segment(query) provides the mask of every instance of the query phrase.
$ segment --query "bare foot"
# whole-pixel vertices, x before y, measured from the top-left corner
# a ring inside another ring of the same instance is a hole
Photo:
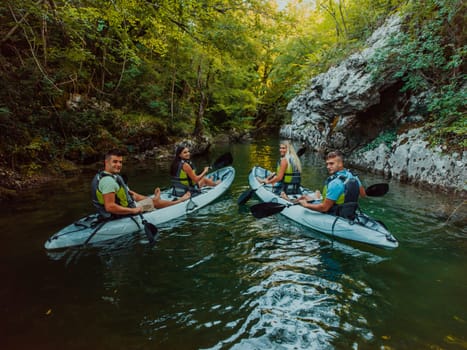
[[[220,184],[222,181],[220,179],[216,181],[215,184],[216,185]]]
[[[179,198],[183,201],[184,201],[190,198],[191,197],[191,193],[189,191],[187,192],[181,197]]]
[[[289,201],[291,200],[289,198],[283,190],[280,194],[280,196],[281,198],[286,200]]]
[[[161,192],[159,187],[157,187],[154,192],[154,198],[155,200],[159,200],[160,198],[160,192]]]

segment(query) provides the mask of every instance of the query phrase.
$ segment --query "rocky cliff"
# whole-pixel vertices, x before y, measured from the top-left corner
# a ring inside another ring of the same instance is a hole
[[[400,92],[401,82],[393,78],[389,71],[375,79],[368,67],[377,50],[385,46],[391,36],[401,30],[401,19],[397,16],[392,16],[366,41],[366,48],[350,56],[338,65],[311,79],[308,87],[288,103],[288,110],[293,114],[291,123],[282,127],[280,133],[282,137],[300,140],[306,143],[315,151],[324,152],[334,149],[340,149],[349,157],[348,161],[355,167],[383,174],[401,181],[433,186],[441,189],[463,193],[467,192],[467,178],[465,166],[467,158],[467,152],[452,152],[444,147],[430,148],[426,140],[426,130],[413,126],[423,124],[424,120],[417,112],[423,104],[423,94],[416,96],[410,96]],[[392,139],[383,136],[390,132],[394,135]],[[380,145],[374,143],[381,139]]]
[[[456,192],[462,195],[466,195],[467,191],[466,162],[466,152],[451,152],[443,147],[439,146],[434,148],[430,147],[425,139],[425,132],[421,129],[412,129],[399,135],[395,141],[389,146],[383,143],[373,150],[361,151],[357,151],[349,157],[348,161],[354,166],[372,172],[383,174],[387,177],[395,178],[402,182],[408,182],[428,187],[432,189],[437,189],[452,192]]]

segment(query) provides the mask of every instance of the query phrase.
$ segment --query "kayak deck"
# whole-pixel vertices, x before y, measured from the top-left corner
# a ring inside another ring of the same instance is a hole
[[[388,230],[383,223],[358,210],[355,220],[349,220],[341,217],[314,211],[292,203],[294,199],[304,194],[312,195],[316,192],[305,188],[301,188],[302,194],[298,195],[289,195],[290,202],[275,194],[271,185],[264,185],[259,183],[257,177],[263,178],[268,176],[271,172],[256,165],[249,173],[249,185],[254,190],[257,197],[263,202],[276,203],[282,208],[274,211],[306,227],[331,236],[372,245],[387,249],[394,249],[399,245],[397,240]],[[266,212],[265,216],[270,215]]]
[[[91,214],[72,223],[54,234],[45,242],[44,247],[49,250],[58,249],[100,242],[117,238],[124,235],[140,232],[144,229],[143,219],[156,226],[184,216],[198,210],[214,201],[227,191],[230,187],[235,177],[235,169],[229,166],[214,171],[207,175],[211,177],[214,181],[221,180],[221,183],[213,187],[208,186],[201,188],[200,192],[193,195],[187,200],[171,206],[146,212],[141,215],[129,216],[125,216],[117,219],[107,220],[102,220],[98,214]],[[172,194],[172,189],[171,187],[161,192],[161,199],[168,200],[174,200],[178,198]]]

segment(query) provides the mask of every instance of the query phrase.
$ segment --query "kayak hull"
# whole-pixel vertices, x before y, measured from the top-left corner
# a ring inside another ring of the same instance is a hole
[[[144,230],[144,226],[140,215],[124,217],[118,219],[99,222],[99,216],[96,214],[91,214],[65,227],[51,236],[45,243],[44,247],[48,250],[60,249],[105,241],[117,238],[126,235],[140,232]],[[214,171],[207,175],[215,180],[220,179],[221,183],[214,187],[203,187],[200,194],[194,195],[189,200],[164,208],[158,209],[141,214],[147,222],[156,226],[160,225],[194,212],[216,200],[229,189],[235,177],[235,168],[228,166]],[[170,188],[161,192],[161,198],[167,200],[173,200],[177,197],[171,196],[172,189]]]
[[[397,248],[399,244],[397,240],[387,229],[382,222],[374,219],[363,213],[358,214],[358,220],[352,221],[332,215],[322,213],[305,208],[300,205],[293,205],[273,192],[271,185],[263,185],[258,182],[257,177],[262,178],[269,175],[269,171],[256,165],[249,173],[249,185],[254,190],[257,197],[264,202],[270,202],[282,204],[287,206],[279,213],[284,216],[308,228],[331,236],[372,245],[382,248],[389,249]],[[311,194],[315,192],[302,187],[302,194]]]

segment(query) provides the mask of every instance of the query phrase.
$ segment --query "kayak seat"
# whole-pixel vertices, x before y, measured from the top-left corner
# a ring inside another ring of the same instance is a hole
[[[359,222],[358,219],[357,210],[358,212],[359,207],[357,202],[348,202],[339,205],[335,205],[330,212],[327,212],[330,214],[335,216],[335,219],[332,226],[332,235],[334,235],[334,229],[335,225],[338,220],[338,219],[342,218],[350,221],[349,223],[353,225],[354,224]]]
[[[172,192],[171,194],[176,197],[180,197],[184,195],[185,193],[189,191],[190,192],[192,197],[193,197],[201,193],[201,191],[196,187],[186,186],[181,184],[177,184],[172,186]]]
[[[302,188],[300,184],[299,183],[295,184],[285,184],[281,182],[280,182],[273,185],[272,192],[276,194],[276,195],[280,195],[283,192],[288,195],[301,195],[302,193]]]
[[[302,194],[300,183],[293,183],[291,184],[283,184],[283,186],[282,191],[283,191],[288,195],[294,195],[298,194],[298,195]]]
[[[349,220],[355,220],[358,207],[358,203],[356,202],[349,202],[338,205],[335,212],[335,215]]]
[[[359,189],[359,185],[358,181],[354,178],[342,178],[338,178],[343,181],[345,186],[345,199],[344,203],[338,205],[334,205],[331,213],[336,216],[344,218],[348,220],[355,221],[358,208]]]
[[[175,186],[172,186],[172,195],[175,197],[180,197],[184,195],[189,189],[188,190],[188,186],[176,185],[178,186],[173,185]]]

